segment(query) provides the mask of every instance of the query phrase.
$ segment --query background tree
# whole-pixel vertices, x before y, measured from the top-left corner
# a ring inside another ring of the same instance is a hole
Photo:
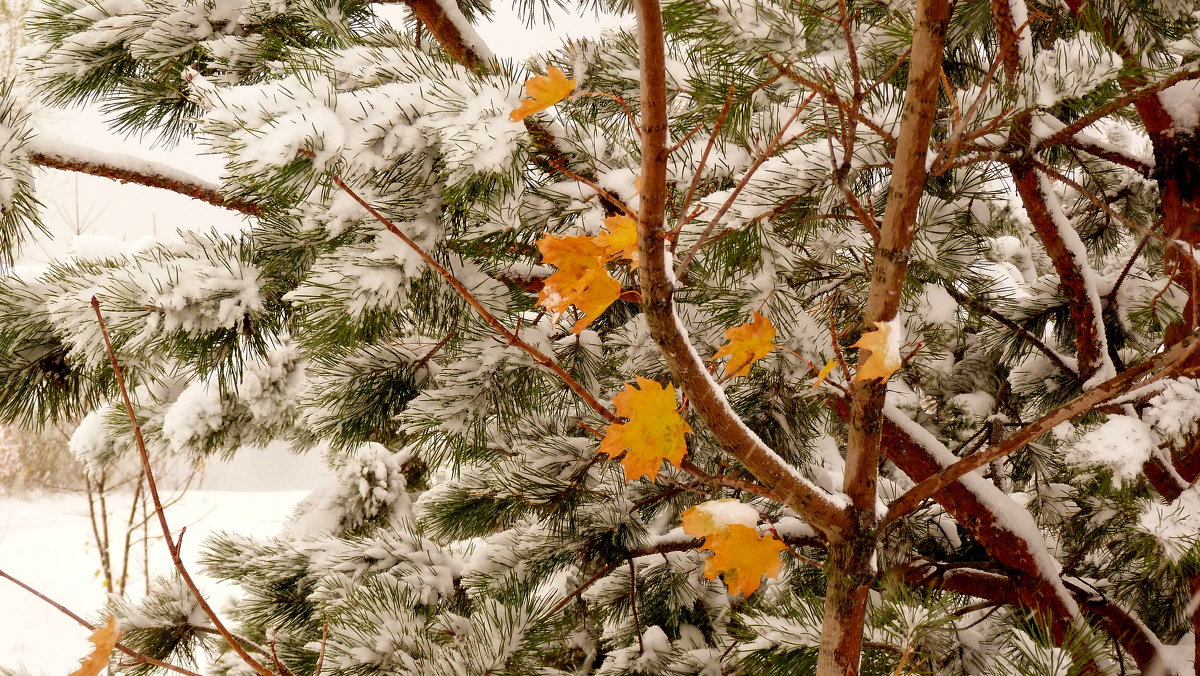
[[[234,238],[197,234],[126,257],[55,265],[37,280],[5,278],[0,286],[0,414],[29,424],[88,414],[74,445],[96,467],[132,452],[135,420],[140,454],[198,457],[283,438],[302,448],[325,444],[340,481],[304,502],[283,534],[265,542],[229,535],[205,543],[208,571],[246,592],[226,624],[197,596],[184,569],[139,601],[115,605],[137,672],[213,651],[215,673],[482,673],[1196,674],[1200,449],[1195,253],[1200,233],[1198,10],[1196,3],[1119,0],[1087,2],[670,0],[596,4],[611,13],[634,12],[637,29],[571,43],[524,66],[545,74],[527,83],[523,68],[494,58],[470,27],[489,12],[482,4],[411,0],[411,25],[390,26],[361,1],[137,2],[48,0],[30,22],[29,83],[51,102],[101,101],[122,130],[198,136],[227,161],[223,185],[211,186],[170,168],[98,155],[32,135],[17,96],[3,107],[3,230],[11,247],[32,221],[32,164],[169,188],[248,215],[247,232]],[[122,375],[137,405],[116,396]]]

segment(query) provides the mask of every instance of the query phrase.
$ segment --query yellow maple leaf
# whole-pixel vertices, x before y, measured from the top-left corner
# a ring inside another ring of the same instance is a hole
[[[109,617],[106,625],[96,628],[88,640],[94,644],[94,648],[89,655],[82,658],[80,667],[69,676],[95,676],[106,667],[111,654],[123,634],[114,617]]]
[[[678,411],[674,388],[671,384],[664,387],[657,382],[637,376],[637,389],[630,383],[612,399],[618,415],[627,418],[628,422],[609,425],[605,428],[605,436],[598,451],[613,458],[625,452],[622,463],[627,480],[656,476],[664,459],[678,466],[686,453],[685,435],[692,430]]]
[[[595,238],[583,236],[559,236],[549,235],[538,240],[537,245],[543,256],[543,261],[558,268],[556,272],[546,279],[538,299],[539,304],[556,313],[561,313],[573,305],[584,315],[571,328],[576,335],[620,297],[622,285],[608,273],[605,267],[608,256],[605,249],[595,242]]]
[[[899,352],[900,344],[899,336],[890,322],[876,322],[876,330],[864,332],[853,346],[870,352],[869,356],[864,359],[860,356],[854,381],[877,379],[887,380],[903,363]]]
[[[710,550],[714,553],[706,562],[704,572],[706,578],[714,580],[721,575],[730,593],[748,596],[760,587],[762,575],[772,578],[778,577],[782,564],[778,554],[788,548],[785,544],[771,535],[760,536],[755,528],[739,524],[729,524],[722,533],[708,537],[701,548]]]
[[[526,81],[525,86],[526,93],[529,98],[524,99],[519,107],[510,113],[510,120],[515,122],[523,120],[530,115],[544,110],[561,101],[571,94],[575,86],[575,80],[567,78],[563,71],[554,66],[548,66],[546,75],[533,77]]]
[[[635,219],[624,215],[618,215],[603,219],[606,231],[595,237],[598,244],[604,248],[612,259],[631,261],[630,269],[636,269],[639,265],[637,242],[637,223]]]
[[[724,333],[729,342],[714,355],[713,360],[728,356],[729,360],[725,367],[725,375],[730,378],[748,375],[752,364],[765,356],[775,349],[773,342],[777,332],[768,318],[754,311],[751,323],[727,329]]]
[[[819,387],[830,374],[837,365],[837,360],[831,358],[819,372],[816,380],[811,387],[815,388]]]

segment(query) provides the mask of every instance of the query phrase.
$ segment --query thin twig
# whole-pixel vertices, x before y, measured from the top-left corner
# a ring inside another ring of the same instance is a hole
[[[323,625],[321,646],[318,657],[313,676],[320,676],[323,667],[323,663],[326,652],[329,626],[326,621]]]
[[[1033,151],[1039,151],[1063,142],[1097,121],[1116,111],[1124,108],[1130,104],[1154,95],[1182,81],[1200,78],[1200,70],[1180,71],[1158,83],[1150,85],[1145,88],[1114,99],[1086,114],[1049,136],[1039,141]]]
[[[225,626],[206,600],[183,563],[178,542],[172,539],[170,527],[160,498],[143,435],[111,341],[98,299],[93,295],[91,302],[100,330],[133,431],[149,493],[153,502],[163,536],[175,567],[199,606],[230,646],[246,664],[261,676],[276,676],[247,652]]]
[[[96,631],[96,626],[88,622],[68,608],[52,599],[4,571],[0,569],[0,577],[5,578],[59,611],[90,631]],[[172,671],[187,676],[202,676],[196,672],[161,661],[132,649],[119,642],[114,647],[125,654],[141,662]]]
[[[684,220],[683,215],[691,205],[694,194],[699,184],[710,153],[715,143],[721,128],[733,104],[735,88],[732,83],[722,108],[718,114],[712,131],[706,144],[684,197],[675,216],[676,225],[674,229],[670,249],[674,254],[678,241],[678,236],[682,229],[694,216],[690,214],[688,219]]]
[[[1060,355],[1035,335],[1010,318],[985,304],[978,301],[957,289],[951,283],[942,287],[958,302],[995,321],[1021,337],[1050,360],[1062,373],[1074,379],[1078,379],[1078,372],[1069,366]]]
[[[330,178],[335,185],[349,195],[373,217],[414,251],[466,301],[485,321],[490,327],[514,346],[530,355],[535,362],[554,373],[593,410],[611,423],[618,423],[622,420],[605,406],[557,362],[521,338],[501,322],[448,270],[390,220],[373,207],[336,175]]]
[[[631,556],[628,561],[630,572],[630,599],[631,609],[634,621],[634,626],[638,639],[639,651],[639,655],[644,653],[645,651],[640,620],[637,609],[636,588],[637,581],[634,560]]]
[[[166,190],[216,206],[252,216],[261,216],[262,209],[260,205],[242,200],[228,200],[215,187],[197,180],[193,183],[185,181],[182,177],[170,177],[149,172],[141,172],[127,166],[111,165],[54,152],[50,149],[41,149],[28,153],[30,163],[60,170],[81,173],[113,180],[123,184],[128,183]]]
[[[791,125],[817,94],[814,92],[807,97],[793,112],[748,169],[717,212],[710,220],[696,242],[683,257],[674,272],[676,279],[682,278],[692,260],[720,221],[732,206],[740,194],[745,188],[759,168],[782,146],[780,142]]]
[[[563,166],[556,159],[550,158],[545,158],[547,164],[568,177],[593,189],[604,200],[606,200],[626,215],[633,216],[635,212],[618,197],[606,189],[601,186],[595,181],[589,178],[579,174]]]

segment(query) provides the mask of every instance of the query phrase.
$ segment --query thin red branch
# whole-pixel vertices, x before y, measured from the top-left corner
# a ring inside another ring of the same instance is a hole
[[[179,541],[173,539],[156,483],[141,429],[114,350],[111,341],[98,299],[93,296],[91,302],[114,373],[134,435],[149,493],[151,497],[162,533],[175,568],[201,609],[221,635],[244,663],[261,676],[274,676],[276,675],[251,656],[232,633],[228,630],[207,601],[194,581],[182,560]]]
[[[191,183],[172,177],[137,171],[129,168],[105,164],[68,156],[35,150],[29,153],[29,159],[33,164],[60,170],[77,172],[127,183],[168,190],[219,207],[258,217],[261,213],[261,206],[250,202],[235,200],[229,200],[213,187],[199,182]]]
[[[666,203],[667,125],[664,41],[661,8],[656,0],[636,0],[635,7],[637,17],[641,97],[642,191],[638,222],[638,246],[642,254],[639,272],[643,294],[642,305],[651,334],[656,341],[674,377],[720,445],[745,465],[757,479],[816,528],[825,530],[848,526],[847,515],[758,438],[731,409],[722,391],[713,381],[702,360],[686,337],[674,310],[672,273],[667,256],[663,226]]]
[[[593,410],[611,423],[621,423],[620,418],[605,406],[555,360],[521,338],[518,333],[508,328],[479,301],[464,284],[422,247],[409,237],[396,225],[367,202],[338,176],[332,176],[333,183],[352,198],[380,223],[415,252],[475,310],[493,330],[514,346],[530,355],[536,363],[549,370],[558,377]]]
[[[964,476],[990,463],[1005,457],[1040,437],[1054,427],[1094,408],[1117,396],[1128,393],[1135,386],[1147,384],[1163,376],[1164,372],[1181,363],[1200,347],[1200,332],[1193,332],[1180,342],[1118,375],[1103,382],[1049,413],[998,444],[964,458],[924,480],[907,491],[890,505],[882,523],[884,525],[912,511],[924,501]]]

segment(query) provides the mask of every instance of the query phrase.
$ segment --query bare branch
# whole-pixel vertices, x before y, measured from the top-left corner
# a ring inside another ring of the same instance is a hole
[[[551,357],[545,354],[521,338],[518,333],[505,326],[445,267],[352,189],[339,176],[332,176],[333,183],[350,196],[373,217],[414,251],[476,311],[488,325],[508,342],[531,356],[535,362],[554,373],[594,411],[612,423],[620,423],[620,418],[605,406],[569,373]]]
[[[1036,349],[1043,353],[1062,373],[1073,378],[1078,379],[1078,374],[1075,369],[1071,368],[1056,351],[1052,349],[1036,336],[1017,323],[986,304],[975,300],[952,285],[948,284],[943,287],[956,301],[993,320],[1017,334]]]
[[[4,571],[0,569],[0,577],[7,579],[21,588],[59,611],[90,631],[95,631],[97,627],[84,619],[65,606],[59,603]],[[200,674],[178,666],[158,660],[134,650],[123,644],[118,642],[115,647],[118,650],[141,663],[148,664],[187,676],[200,676]]]
[[[62,142],[52,142],[39,138],[31,142],[28,157],[33,164],[60,170],[77,172],[109,179],[124,183],[130,183],[167,190],[220,207],[253,216],[261,216],[261,206],[250,202],[226,199],[217,186],[199,178],[165,165],[118,153],[104,153],[104,162],[86,158],[95,153],[89,149]]]
[[[1055,426],[1129,391],[1137,384],[1145,384],[1164,376],[1165,372],[1187,359],[1200,345],[1200,332],[1194,332],[1168,349],[1085,392],[1066,404],[1052,411],[999,444],[969,456],[925,479],[907,491],[890,505],[882,523],[884,525],[912,511],[921,503],[964,476],[990,463],[1007,456],[1040,437]]]
[[[480,42],[477,35],[466,36],[463,32],[463,27],[456,19],[462,19],[461,13],[458,17],[450,16],[441,2],[437,0],[370,0],[382,4],[406,4],[414,15],[429,31],[447,53],[455,60],[470,69],[479,72],[484,70],[486,62],[492,58],[491,53],[481,53],[476,47]]]
[[[667,122],[665,87],[665,60],[661,8],[656,0],[638,0],[635,4],[638,23],[641,95],[642,191],[638,222],[638,246],[641,253],[640,279],[643,294],[642,305],[649,328],[673,374],[720,445],[740,461],[783,502],[794,509],[814,527],[824,530],[845,528],[849,523],[847,515],[764,443],[735,414],[688,339],[675,312],[673,300],[674,284],[665,246],[664,217],[666,204]]]
[[[98,300],[93,295],[91,302],[114,373],[134,435],[149,493],[153,502],[160,527],[174,566],[199,606],[230,646],[246,664],[261,676],[276,676],[251,656],[215,613],[195,583],[182,560],[179,541],[173,538],[160,497],[141,429],[116,356]]]
[[[1068,300],[1068,311],[1074,328],[1079,377],[1085,381],[1100,373],[1111,376],[1113,367],[1106,349],[1106,337],[1098,295],[1095,291],[1085,249],[1079,241],[1078,235],[1068,223],[1048,185],[1037,173],[1033,156],[1027,156],[1009,165],[1013,180],[1029,218],[1060,278],[1060,287]],[[1020,127],[1028,126],[1028,119],[1018,120],[1014,134],[1018,133]]]

